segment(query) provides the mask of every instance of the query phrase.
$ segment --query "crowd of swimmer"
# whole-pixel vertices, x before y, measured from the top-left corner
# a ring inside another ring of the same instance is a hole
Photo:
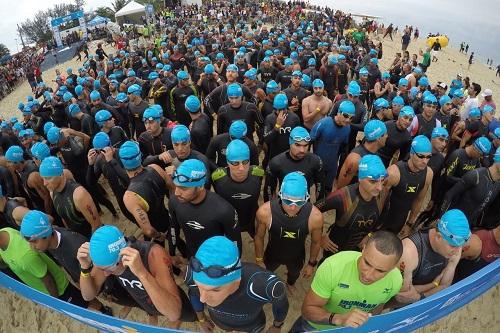
[[[39,84],[34,94],[18,106],[22,116],[1,121],[0,200],[0,255],[3,272],[39,291],[80,306],[112,314],[99,298],[122,305],[121,318],[134,306],[145,311],[151,324],[158,324],[158,316],[166,316],[168,328],[179,328],[182,322],[198,322],[200,331],[211,332],[216,326],[226,331],[279,332],[285,323],[292,333],[343,327],[359,327],[375,314],[421,300],[480,269],[499,256],[498,200],[500,188],[500,130],[490,93],[479,107],[480,85],[473,83],[465,92],[460,79],[433,85],[425,74],[426,68],[406,64],[387,73],[378,68],[381,46],[376,47],[366,34],[358,41],[343,31],[350,27],[349,17],[339,12],[305,14],[299,6],[272,2],[263,4],[247,4],[247,23],[237,22],[232,15],[221,15],[218,25],[207,25],[192,17],[192,8],[162,22],[154,38],[134,47],[122,42],[115,54],[106,53],[101,44],[76,73],[70,68],[51,85]],[[242,231],[251,235],[254,246],[254,262],[242,262]],[[119,218],[121,226],[133,222],[142,232],[140,239],[125,234],[115,225]],[[297,299],[295,283],[301,279],[313,278],[304,299]],[[303,304],[299,319],[287,316],[290,302]],[[216,4],[202,9],[232,13],[238,7]],[[255,13],[274,13],[275,25],[264,24]],[[116,218],[107,222],[101,219],[101,205]],[[288,269],[284,281],[273,272],[283,264]],[[268,323],[262,307],[271,303],[273,319]],[[99,178],[105,178],[115,200],[102,186]],[[177,285],[173,276],[184,277],[184,290]]]

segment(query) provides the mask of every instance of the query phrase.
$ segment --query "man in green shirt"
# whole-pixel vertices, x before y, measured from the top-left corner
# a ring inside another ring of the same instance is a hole
[[[348,251],[340,252],[326,259],[319,267],[311,284],[311,288],[305,298],[302,307],[302,315],[294,324],[290,332],[301,332],[322,330],[336,328],[343,326],[356,328],[362,325],[374,314],[380,313],[384,304],[399,292],[403,280],[400,272],[396,267],[403,250],[401,241],[392,233],[385,231],[379,231],[370,236],[362,252]]]
[[[23,238],[19,231],[12,228],[2,228],[0,231],[0,265],[9,267],[21,281],[30,287],[44,293],[79,306],[86,307],[88,303],[84,301],[79,290],[70,283],[64,272],[55,262],[44,253],[40,253],[31,248],[27,240]],[[39,211],[34,210],[27,213],[23,219],[35,219],[43,221],[47,228],[42,228],[39,230],[40,236],[44,236],[45,229],[49,230],[50,222],[47,215]]]

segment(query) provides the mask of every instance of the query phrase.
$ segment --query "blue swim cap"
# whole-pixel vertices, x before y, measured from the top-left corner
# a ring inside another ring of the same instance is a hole
[[[299,172],[291,172],[286,175],[283,180],[281,185],[279,194],[282,199],[302,200],[306,200],[309,198],[307,181],[303,175]]]
[[[476,149],[480,151],[483,155],[488,155],[491,150],[491,143],[486,137],[482,136],[475,140],[473,144]]]
[[[52,96],[50,92],[49,91],[45,91],[43,94],[45,100],[50,101],[48,102],[52,101]]]
[[[384,98],[379,98],[375,100],[373,105],[375,109],[375,110],[379,110],[385,108],[389,108],[389,102]]]
[[[386,169],[380,157],[376,155],[369,154],[362,157],[359,162],[358,167],[358,178],[361,179],[369,178],[375,180],[386,178],[388,174]]]
[[[431,137],[432,139],[440,137],[447,138],[448,138],[449,135],[447,130],[443,127],[435,127],[432,132]]]
[[[21,123],[17,122],[13,124],[12,129],[16,131],[20,131],[24,129],[24,125]]]
[[[500,127],[496,127],[498,128],[495,128],[493,132],[491,132],[493,138],[496,139],[500,139]]]
[[[101,98],[101,96],[99,92],[95,90],[94,90],[90,93],[90,97],[91,101],[93,101],[97,100]]]
[[[45,123],[43,127],[44,134],[47,135],[48,131],[51,130],[49,129],[53,127],[56,125],[52,122],[50,121],[46,123]]]
[[[301,82],[301,86],[305,88],[310,88],[312,85],[310,76],[306,74],[303,74],[302,77]]]
[[[315,79],[312,84],[313,88],[324,88],[324,82],[320,79]]]
[[[251,80],[255,80],[257,79],[256,75],[257,77],[257,71],[253,68],[249,70],[248,70],[244,73],[244,77],[249,79]]]
[[[238,68],[235,64],[231,64],[227,66],[226,71],[227,73],[227,71],[238,72]]]
[[[123,234],[117,227],[110,225],[105,225],[100,227],[92,234],[89,247],[90,257],[93,263],[97,266],[105,267],[114,265],[118,263],[120,259],[120,252],[123,248],[127,247],[127,243]]]
[[[50,149],[47,144],[46,144],[42,142],[38,142],[34,143],[30,150],[33,157],[38,160],[43,161],[45,158],[50,156]]]
[[[172,69],[171,65],[167,64],[166,63],[163,67],[163,71],[167,72],[171,72],[172,70]]]
[[[27,97],[27,101],[30,102],[34,101],[33,100],[33,96],[29,95]]]
[[[69,110],[70,116],[74,117],[74,116],[80,112],[81,112],[81,110],[78,104],[70,104],[68,108]]]
[[[159,78],[159,74],[156,72],[151,72],[150,74],[149,72],[148,79],[151,80],[155,80]]]
[[[388,72],[383,72],[382,75],[382,79],[390,79],[390,73]]]
[[[314,58],[310,58],[308,61],[308,66],[310,67],[312,66],[316,66],[316,59]]]
[[[196,272],[190,265],[193,270],[193,280],[202,284],[215,287],[222,286],[241,279],[241,263],[239,257],[239,252],[238,248],[234,242],[223,236],[214,236],[204,241],[198,249],[196,253],[195,257],[204,268],[207,268],[211,266],[221,266],[227,268],[240,267],[221,277],[215,278],[209,277],[204,271]]]
[[[165,66],[161,63],[157,63],[159,64],[156,64],[155,69],[158,70],[162,70],[164,67]]]
[[[296,70],[292,72],[292,77],[302,77],[302,72],[300,70]]]
[[[464,213],[460,210],[456,209],[452,209],[443,214],[437,225],[437,228],[443,239],[447,241],[449,245],[455,247],[459,247],[464,245],[469,239],[471,235],[469,224],[468,220]]]
[[[216,59],[219,60],[224,59],[224,54],[220,52],[216,54]]]
[[[286,67],[294,65],[293,64],[293,60],[289,58],[287,58],[284,60],[284,64]]]
[[[83,86],[79,85],[78,84],[75,88],[75,92],[77,96],[81,96],[82,95],[84,90]]]
[[[330,55],[327,60],[329,65],[333,65],[338,64],[338,58],[336,56]],[[361,75],[361,70],[360,73]]]
[[[179,71],[177,74],[178,81],[179,80],[184,80],[189,78],[189,76],[187,72],[185,71]]]
[[[279,87],[277,83],[273,80],[271,80],[267,83],[266,88],[266,94],[270,94],[279,91]]]
[[[276,95],[273,101],[273,108],[279,110],[286,109],[288,105],[288,100],[286,94],[281,93],[277,95]]]
[[[402,78],[398,81],[398,85],[399,87],[404,86],[408,86],[409,83],[407,79],[403,78]]]
[[[215,72],[215,68],[212,64],[208,64],[206,65],[205,65],[204,69],[204,73],[207,74],[213,74]]]
[[[110,120],[112,118],[112,114],[107,110],[102,109],[104,110],[99,110],[95,115],[95,121],[96,121],[98,125],[102,127],[106,121]]]
[[[463,98],[464,96],[463,92],[459,89],[457,91],[456,89],[453,93],[453,98]]]
[[[243,96],[243,92],[242,89],[239,84],[235,83],[231,83],[227,88],[227,96],[230,97],[239,97]]]
[[[367,68],[363,67],[359,70],[359,75],[364,76],[370,75],[369,74],[369,72]]]
[[[136,169],[141,166],[142,159],[142,155],[139,146],[136,142],[129,140],[122,144],[119,150],[119,157],[123,165],[126,170],[132,170]]]
[[[250,152],[249,148],[247,144],[241,140],[237,139],[233,139],[228,145],[226,149],[226,157],[227,161],[231,162],[240,161],[245,161],[250,159]]]
[[[93,83],[94,89],[96,89],[96,90],[101,88],[101,84],[99,80],[95,80]]]
[[[442,95],[444,96],[440,97],[439,101],[439,105],[442,107],[446,104],[448,104],[452,102],[450,97],[447,95]]]
[[[127,73],[127,77],[135,77],[136,75],[135,71],[133,70],[129,70]]]
[[[49,219],[47,215],[43,212],[36,210],[32,210],[25,214],[22,220],[20,228],[20,232],[23,237],[32,239],[32,240],[44,238],[49,237],[52,233],[53,229]]]
[[[341,102],[339,106],[339,113],[344,113],[353,116],[355,115],[355,106],[352,102],[348,100],[345,100]]]
[[[128,96],[124,93],[122,92],[117,95],[116,100],[119,102],[124,103],[128,101]]]
[[[197,159],[188,159],[181,163],[174,173],[173,181],[176,186],[187,187],[200,187],[205,185],[206,181],[206,176],[207,170],[204,163]]]
[[[431,104],[437,104],[438,102],[436,97],[431,93],[428,94],[428,95],[423,98],[423,103],[426,104],[426,103]]]
[[[484,105],[482,109],[482,114],[489,113],[494,113],[495,111],[495,109],[490,105]]]
[[[201,103],[197,96],[191,95],[186,99],[185,103],[185,107],[188,112],[193,113],[197,113],[199,110],[200,112]]]
[[[401,96],[395,96],[392,100],[392,104],[395,105],[399,105],[403,106],[405,105],[404,100]]]
[[[481,112],[479,108],[475,107],[471,109],[470,108],[469,114],[469,118],[476,118],[481,116]]]
[[[421,77],[418,81],[418,85],[421,86],[425,87],[429,86],[429,81],[427,77]]]
[[[432,153],[432,145],[430,141],[426,136],[422,135],[417,135],[413,140],[411,144],[411,146],[410,153],[413,154],[418,153],[416,154],[428,153]]]
[[[357,82],[356,81],[352,81],[348,84],[347,93],[353,96],[360,96],[361,92],[361,88]]]
[[[139,96],[141,95],[142,88],[137,84],[134,84],[129,87],[128,86],[127,92],[134,95]]]
[[[296,142],[304,141],[308,142],[312,141],[309,132],[304,127],[300,126],[296,126],[291,130],[289,138],[289,143],[290,145]]]
[[[40,163],[39,172],[41,177],[52,177],[61,176],[63,175],[63,171],[64,169],[61,160],[57,157],[50,156],[45,158],[44,158],[41,164]]]
[[[182,125],[177,125],[172,129],[171,136],[172,143],[187,142],[191,141],[190,133],[189,129],[186,126]]]
[[[232,139],[240,139],[246,135],[247,133],[247,127],[246,123],[242,120],[235,120],[230,126],[229,130],[229,134]]]
[[[66,102],[70,101],[73,97],[73,95],[69,92],[65,92],[67,93],[64,93],[63,97],[63,101]]]
[[[494,163],[499,163],[500,161],[500,147],[498,147],[495,152],[493,158]]]
[[[9,147],[5,154],[5,156],[6,160],[10,162],[17,163],[24,161],[24,156],[23,158],[24,153],[23,149],[19,146],[15,145]]]
[[[368,141],[374,141],[378,139],[387,133],[387,129],[385,124],[381,121],[377,119],[374,119],[369,121],[365,124],[364,129],[365,139]]]
[[[378,59],[376,58],[372,58],[371,57],[370,62],[376,65],[378,65]]]
[[[18,109],[21,111],[23,111],[25,106],[24,103],[20,102],[18,104]]]
[[[154,107],[155,106],[150,106],[144,111],[143,116],[143,122],[148,121],[155,121],[160,122],[163,112],[164,111],[160,108]]]
[[[108,135],[104,132],[100,132],[96,134],[93,139],[92,144],[95,149],[102,149],[111,145],[110,139]]]
[[[410,106],[409,105],[407,106],[403,106],[400,111],[398,117],[408,116],[413,118],[415,115],[414,109]]]

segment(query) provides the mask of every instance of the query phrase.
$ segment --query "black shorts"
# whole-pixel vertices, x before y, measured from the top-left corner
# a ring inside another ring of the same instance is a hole
[[[66,289],[63,294],[58,297],[60,300],[79,306],[83,308],[87,308],[89,302],[88,302],[84,300],[80,290],[78,289],[70,283],[69,283]]]

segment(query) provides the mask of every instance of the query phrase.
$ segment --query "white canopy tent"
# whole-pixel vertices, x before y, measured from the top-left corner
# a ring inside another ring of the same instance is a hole
[[[127,23],[135,23],[142,24],[141,17],[146,15],[146,10],[144,6],[134,1],[132,1],[115,13],[116,22],[120,24]]]

